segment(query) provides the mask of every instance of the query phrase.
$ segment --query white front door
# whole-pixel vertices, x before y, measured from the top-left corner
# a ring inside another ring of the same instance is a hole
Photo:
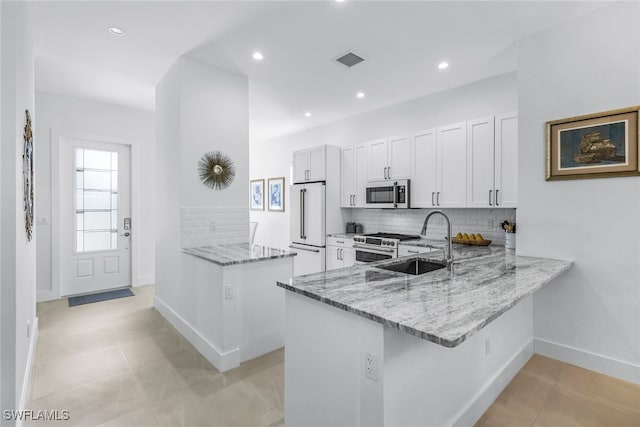
[[[60,250],[60,295],[71,295],[123,287],[131,285],[131,237],[132,229],[130,209],[131,202],[130,197],[130,147],[126,145],[67,138],[62,138],[60,148],[60,204],[59,226]]]

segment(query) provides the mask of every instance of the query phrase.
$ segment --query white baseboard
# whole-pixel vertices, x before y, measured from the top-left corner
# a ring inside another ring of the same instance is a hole
[[[27,358],[26,366],[18,410],[21,411],[28,409],[27,406],[30,402],[33,367],[39,331],[39,319],[35,317],[32,326],[29,347]],[[21,427],[23,422],[19,417],[16,423],[16,427]]]
[[[132,284],[132,287],[136,287],[155,284],[155,276],[153,275],[147,275],[145,276],[141,276],[136,279]]]
[[[573,347],[542,339],[534,338],[534,349],[535,353],[571,364],[636,384],[640,384],[640,366],[606,356],[590,352]]]
[[[38,290],[36,294],[36,302],[42,302],[60,299],[60,295],[51,291]]]
[[[489,380],[484,388],[478,392],[469,405],[460,412],[458,416],[453,419],[457,420],[452,425],[461,427],[474,425],[486,411],[496,399],[513,378],[522,368],[532,356],[534,351],[534,343],[531,341],[521,348],[512,359],[508,361],[498,373],[493,378]]]
[[[158,311],[164,317],[212,364],[221,372],[224,372],[239,366],[240,360],[240,352],[238,348],[225,353],[221,352],[195,329],[183,318],[162,300],[154,295],[154,306]]]

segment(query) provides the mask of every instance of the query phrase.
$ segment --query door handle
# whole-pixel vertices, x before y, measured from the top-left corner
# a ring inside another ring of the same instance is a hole
[[[123,233],[125,234],[119,234],[124,237],[129,237],[130,235],[130,233],[128,232]]]
[[[490,188],[489,193],[489,206],[493,206],[492,201],[492,191]]]
[[[499,206],[499,201],[498,203],[499,197],[499,189],[496,189],[495,194],[495,205],[498,206]]]

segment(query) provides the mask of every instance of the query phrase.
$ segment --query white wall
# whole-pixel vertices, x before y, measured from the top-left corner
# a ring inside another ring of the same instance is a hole
[[[545,121],[631,106],[640,104],[640,5],[636,2],[621,2],[533,36],[520,43],[518,76],[519,154],[518,254],[575,260],[574,268],[535,295],[535,351],[579,365],[640,383],[640,214],[640,177],[545,182]],[[584,24],[596,22],[606,26],[607,31],[593,31],[593,26]]]
[[[234,227],[235,241],[249,242],[249,205],[248,192],[249,184],[248,99],[248,83],[246,77],[224,72],[191,60],[180,58],[157,86],[156,93],[157,174],[156,271],[156,295],[165,302],[178,301],[184,297],[181,285],[182,269],[180,262],[181,230],[191,231],[195,229],[182,223],[192,218],[188,215],[194,212],[205,212],[216,227],[223,228],[229,212],[244,219],[235,223],[243,226]],[[198,159],[208,151],[223,151],[234,161],[236,174],[233,183],[225,190],[211,190],[200,182],[197,171]],[[208,242],[200,241],[204,246]]]
[[[251,144],[251,179],[267,179],[271,177],[285,176],[290,185],[290,169],[292,150],[326,144],[341,146],[349,146],[355,143],[382,137],[422,130],[437,126],[488,115],[513,111],[517,109],[517,81],[515,72],[503,75],[373,111],[306,131],[265,142]],[[289,215],[292,208],[287,204],[285,213],[280,213],[265,211],[251,211],[251,220],[259,223],[256,233],[255,243],[283,248],[289,245]],[[284,200],[289,200],[288,190]]]
[[[38,185],[38,227],[37,279],[38,301],[60,298],[60,291],[52,280],[52,228],[57,224],[51,224],[52,212],[51,195],[52,157],[52,147],[57,145],[52,139],[52,129],[61,135],[84,135],[90,139],[119,140],[132,146],[131,163],[132,167],[132,282],[134,286],[155,283],[155,229],[154,224],[156,183],[155,178],[155,135],[154,112],[38,91],[36,95],[36,106],[38,113],[37,131],[39,142],[39,149],[36,161],[36,169]]]
[[[2,12],[0,29],[2,73],[0,83],[2,95],[0,106],[1,157],[0,176],[2,201],[0,213],[1,277],[0,341],[2,350],[0,360],[1,394],[0,408],[5,409],[18,409],[23,407],[27,393],[37,320],[35,316],[36,248],[35,238],[30,242],[26,239],[23,194],[23,136],[25,121],[25,109],[30,111],[33,122],[38,123],[34,108],[34,63],[30,24],[25,2],[1,2],[0,7]],[[31,336],[27,336],[27,322],[31,325]],[[37,156],[37,132],[34,138],[36,158]],[[3,419],[3,425],[13,424]]]

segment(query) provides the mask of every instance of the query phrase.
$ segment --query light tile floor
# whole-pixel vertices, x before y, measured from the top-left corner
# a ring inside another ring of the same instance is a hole
[[[137,296],[68,308],[66,299],[38,304],[40,332],[33,375],[31,409],[70,410],[70,421],[30,422],[29,426],[124,426],[128,427],[149,426],[283,426],[284,353],[282,349],[245,363],[233,370],[222,374],[201,356],[152,306],[153,286],[134,288]],[[628,383],[535,354],[477,423],[478,427],[494,427],[640,426],[640,386]]]
[[[136,296],[68,308],[66,299],[38,304],[37,309],[40,327],[31,392],[31,410],[70,410],[70,421],[32,421],[29,426],[128,426],[283,426],[284,351],[280,349],[248,362],[229,372],[221,374],[152,307],[153,286],[134,288]]]
[[[475,427],[504,427],[523,426],[546,427],[640,427],[640,386],[623,381],[539,355],[534,355],[510,383],[478,422]]]

